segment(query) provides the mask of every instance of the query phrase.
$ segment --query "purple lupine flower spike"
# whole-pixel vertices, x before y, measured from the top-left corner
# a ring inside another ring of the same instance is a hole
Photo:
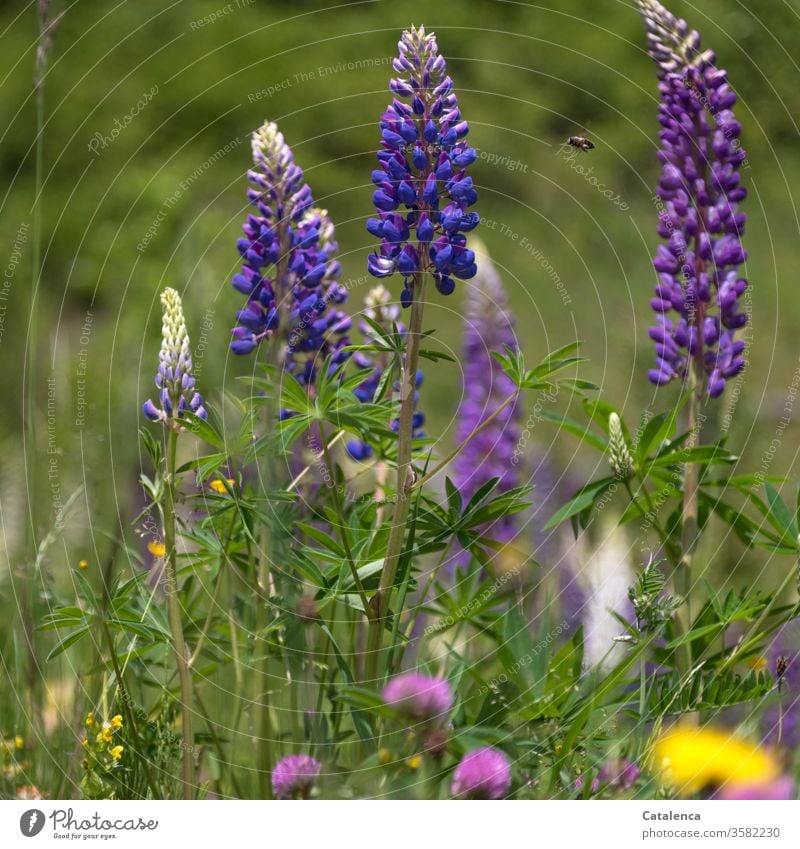
[[[738,140],[742,128],[731,111],[737,97],[728,84],[726,71],[717,69],[713,51],[701,51],[699,36],[654,0],[638,0],[647,28],[650,52],[659,69],[661,102],[659,112],[662,172],[658,188],[659,210],[658,234],[664,239],[653,261],[659,279],[651,305],[658,317],[649,334],[656,344],[657,363],[647,376],[658,386],[677,378],[685,379],[692,369],[700,380],[705,380],[709,396],[718,397],[728,381],[743,371],[745,343],[734,334],[748,322],[739,302],[748,285],[739,270],[747,255],[740,241],[747,217],[737,209],[747,192],[740,184],[739,169],[747,157]]]
[[[272,771],[272,785],[274,794],[277,799],[305,799],[309,798],[321,769],[321,763],[310,755],[303,754],[285,756],[276,763]]]
[[[516,386],[493,356],[493,352],[504,353],[507,346],[516,352],[518,345],[513,319],[499,274],[483,247],[476,282],[468,289],[463,334],[464,394],[458,413],[457,441],[461,443],[511,395],[515,392]],[[518,451],[520,435],[520,407],[516,399],[475,437],[466,446],[456,459],[454,466],[454,481],[465,502],[482,486],[494,478],[500,478],[497,492],[505,492],[519,485]],[[516,515],[500,518],[488,529],[491,536],[502,542],[510,542],[518,528]]]
[[[407,308],[413,302],[415,275],[431,273],[439,293],[448,295],[456,288],[453,278],[468,279],[476,274],[474,252],[468,249],[465,234],[475,228],[479,221],[477,214],[468,210],[478,197],[466,169],[476,158],[476,152],[464,141],[470,127],[461,117],[453,85],[433,34],[413,27],[402,35],[393,67],[401,76],[391,81],[390,88],[396,97],[381,118],[381,149],[378,154],[379,167],[371,174],[375,189],[372,199],[379,216],[367,221],[368,232],[381,239],[380,251],[369,256],[368,269],[374,277],[385,278],[399,272],[405,281],[400,303]]]
[[[150,420],[167,422],[181,417],[188,410],[204,420],[207,416],[202,396],[195,389],[196,383],[192,371],[192,360],[190,344],[183,313],[180,295],[173,288],[168,288],[161,294],[162,314],[162,340],[159,356],[159,366],[155,380],[159,393],[159,407],[149,398],[142,407],[144,414]]]
[[[338,261],[333,258],[337,248],[331,221],[326,211],[314,208],[312,195],[288,145],[274,123],[265,123],[252,137],[253,169],[247,173],[252,186],[248,191],[248,199],[254,208],[243,227],[244,237],[236,243],[244,261],[242,269],[232,280],[233,287],[248,299],[237,315],[237,325],[232,332],[231,350],[237,354],[249,354],[264,340],[277,336],[281,340],[280,365],[304,384],[313,383],[317,364],[331,354],[336,365],[348,357],[342,349],[348,344],[349,316],[335,308],[346,300],[347,292],[336,280],[341,270]]]
[[[464,756],[454,771],[451,791],[453,796],[461,799],[486,800],[501,799],[507,794],[512,782],[511,767],[507,756],[499,750],[491,747],[486,747],[469,753]]]

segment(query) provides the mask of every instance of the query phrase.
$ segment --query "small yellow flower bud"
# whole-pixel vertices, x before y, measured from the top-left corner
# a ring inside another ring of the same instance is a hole
[[[228,488],[226,488],[225,483],[221,480],[214,480],[209,485],[211,489],[215,492],[219,494],[225,494],[228,492]],[[229,488],[233,488],[235,482],[231,479],[226,479]]]
[[[85,722],[86,726],[89,727],[93,726],[95,722],[95,718],[94,714],[91,710],[87,715]]]
[[[166,553],[166,547],[162,542],[158,541],[150,541],[147,546],[148,551],[155,557],[164,557]]]
[[[385,748],[381,748],[378,753],[379,762],[383,765],[389,764],[392,760],[392,753],[389,749]]]
[[[89,568],[89,563],[87,560],[83,559],[79,561],[78,565],[81,570],[85,570]]]
[[[406,759],[406,763],[409,768],[413,770],[417,770],[422,764],[422,759],[421,755],[415,755]]]
[[[21,735],[16,735],[14,741],[16,749],[24,749],[24,739]]]

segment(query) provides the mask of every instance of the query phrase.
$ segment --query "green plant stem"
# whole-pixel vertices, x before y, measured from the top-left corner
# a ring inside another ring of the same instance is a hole
[[[258,782],[259,796],[263,799],[272,799],[271,773],[273,760],[271,719],[269,700],[270,690],[269,686],[270,666],[269,652],[265,636],[269,622],[270,600],[272,593],[271,559],[275,549],[274,533],[264,521],[261,528],[256,583],[255,645],[257,649],[263,643],[263,653],[256,665],[257,672],[254,678],[256,687],[255,702],[257,707],[255,721]],[[274,400],[268,396],[264,409],[264,430],[267,455],[261,478],[267,493],[277,478],[272,460],[272,451],[268,438],[277,419]],[[267,352],[267,361],[277,369],[281,367],[277,335],[270,340]],[[282,280],[285,264],[285,253],[282,242],[281,258],[276,273],[276,280]],[[286,299],[283,294],[281,304]]]
[[[343,510],[336,480],[335,470],[331,460],[329,445],[320,427],[320,440],[322,445],[324,458],[329,478],[328,488],[331,495],[331,499],[337,518],[337,529],[351,572],[356,590],[364,606],[365,614],[369,610],[369,602],[352,553]]]
[[[215,610],[226,570],[228,555],[228,550],[237,513],[236,508],[231,508],[231,519],[228,526],[225,539],[220,554],[218,572],[207,615],[198,640],[189,660],[190,668],[194,666],[199,656],[204,642],[207,637]]]
[[[641,484],[640,489],[645,497],[649,512],[644,511],[634,493],[628,479],[624,479],[623,484],[629,497],[630,501],[641,517],[655,529],[668,555],[671,555],[670,559],[675,563],[675,553],[666,531],[655,519],[654,507],[643,481],[640,478]]]
[[[194,783],[194,768],[192,718],[193,709],[191,663],[184,637],[182,623],[182,614],[178,592],[175,520],[175,501],[176,455],[178,431],[173,427],[169,427],[167,438],[164,520],[164,529],[166,590],[168,603],[168,616],[180,689],[182,706],[181,714],[182,736],[182,797],[187,800],[193,799]]]
[[[225,756],[223,746],[215,727],[214,723],[210,720],[209,713],[206,709],[198,693],[195,697],[198,709],[207,727],[217,753],[220,763],[226,765],[234,791],[240,799],[244,798],[241,788],[237,780],[233,766]]]
[[[382,646],[384,625],[388,610],[404,539],[410,504],[409,492],[413,485],[411,460],[412,456],[414,401],[425,298],[425,273],[415,275],[414,290],[404,367],[401,382],[402,397],[399,418],[396,493],[396,501],[385,558],[379,581],[379,587],[371,602],[367,647],[366,668],[367,681],[374,680],[377,676],[379,657]],[[420,263],[423,268],[427,257],[423,256]]]
[[[687,462],[684,466],[684,494],[682,516],[681,550],[682,554],[679,566],[676,572],[676,590],[684,599],[687,619],[691,619],[690,597],[693,561],[698,539],[698,513],[699,473],[698,464]],[[704,383],[699,372],[700,367],[695,360],[690,373],[690,396],[688,402],[688,419],[687,423],[689,434],[686,447],[690,449],[696,447],[700,441],[699,405]]]
[[[108,649],[118,688],[122,705],[122,709],[134,740],[139,760],[142,766],[145,778],[154,800],[161,800],[163,797],[157,785],[150,769],[150,765],[140,739],[136,722],[132,707],[132,699],[124,682],[123,674],[116,653],[113,639],[105,617],[101,621],[101,629]]]

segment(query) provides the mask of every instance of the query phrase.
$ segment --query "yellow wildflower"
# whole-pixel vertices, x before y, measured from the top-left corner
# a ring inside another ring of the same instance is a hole
[[[15,748],[18,749],[24,749],[24,739],[21,735],[16,735],[14,740]]]
[[[86,559],[81,559],[78,564],[78,565],[81,570],[85,570],[89,568],[89,563]]]
[[[95,718],[94,714],[91,710],[87,715],[85,722],[86,726],[89,727],[93,726],[95,722]]]
[[[415,755],[410,757],[406,761],[406,763],[409,768],[413,770],[417,770],[422,763],[422,755]]]
[[[709,786],[760,786],[768,783],[777,777],[780,771],[777,763],[767,751],[719,729],[683,726],[674,728],[664,733],[656,744],[654,751],[654,761],[656,768],[661,770],[665,782],[672,785],[682,795],[691,795]]]
[[[385,748],[380,748],[378,754],[379,762],[384,765],[389,764],[392,760],[392,753],[389,749]]]
[[[210,488],[215,492],[219,494],[225,494],[228,492],[228,488],[226,488],[225,483],[221,480],[215,480],[210,483]],[[226,479],[229,488],[233,488],[234,484],[234,479]]]
[[[147,546],[148,551],[155,557],[164,557],[166,553],[166,548],[163,542],[157,541],[150,541]]]
[[[112,731],[110,723],[104,721],[101,732],[98,734],[97,741],[102,742],[110,743],[112,740]]]
[[[115,715],[111,720],[111,724],[112,728],[117,729],[121,728],[123,724],[123,720],[121,715]]]
[[[88,738],[83,738],[81,741],[81,745],[84,747],[88,748],[89,745]]]
[[[125,748],[121,745],[118,745],[109,749],[109,753],[115,761],[119,761]]]

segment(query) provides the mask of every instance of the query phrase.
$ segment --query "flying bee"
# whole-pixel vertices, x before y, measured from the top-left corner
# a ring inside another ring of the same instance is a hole
[[[579,136],[570,136],[567,141],[569,145],[584,152],[587,152],[595,148],[595,144],[586,138]]]

